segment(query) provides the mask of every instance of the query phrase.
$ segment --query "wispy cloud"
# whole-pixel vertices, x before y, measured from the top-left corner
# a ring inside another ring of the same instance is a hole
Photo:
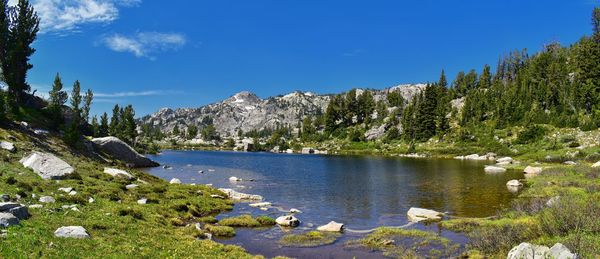
[[[180,92],[175,91],[153,90],[148,90],[150,91],[129,92],[125,92],[105,93],[95,93],[94,95],[95,97],[104,98],[113,98],[132,97],[155,96],[159,95],[163,95],[176,94]]]
[[[362,49],[355,49],[353,50],[348,52],[342,53],[342,56],[347,57],[353,57],[358,55],[364,52]]]
[[[187,41],[185,35],[178,33],[143,32],[139,32],[130,36],[118,34],[109,35],[103,39],[103,43],[111,50],[119,52],[128,52],[133,54],[137,57],[146,57],[154,60],[152,54],[163,51],[170,50],[176,50],[185,45]]]
[[[32,4],[41,19],[40,26],[41,33],[52,32],[67,33],[77,31],[79,27],[85,24],[108,24],[119,18],[119,7],[132,7],[140,4],[142,0],[33,0]],[[17,0],[9,0],[9,4],[13,5],[17,4]]]

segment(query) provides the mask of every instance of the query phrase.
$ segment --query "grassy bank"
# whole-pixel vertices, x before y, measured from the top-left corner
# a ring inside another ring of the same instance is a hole
[[[197,230],[192,223],[201,222],[223,211],[230,210],[233,205],[230,201],[211,198],[211,194],[223,194],[216,190],[205,186],[172,185],[138,170],[126,169],[136,177],[132,180],[116,178],[102,172],[107,163],[85,155],[85,151],[75,151],[64,145],[61,140],[52,136],[39,136],[14,127],[10,129],[0,129],[0,139],[7,140],[11,135],[17,148],[16,154],[1,150],[0,177],[0,189],[3,194],[8,194],[13,198],[20,196],[19,203],[28,205],[41,204],[38,200],[41,196],[51,196],[56,199],[55,203],[44,204],[42,209],[29,208],[31,218],[21,221],[21,225],[8,228],[5,236],[0,238],[0,257],[10,258],[31,257],[73,258],[137,257],[164,258],[170,257],[197,258],[253,258],[240,247],[219,244],[209,240],[201,240],[204,230]],[[26,154],[34,150],[54,153],[76,169],[76,173],[69,179],[57,181],[51,180],[43,180],[32,171],[23,167],[18,161]],[[59,226],[84,226],[90,235],[90,239],[78,239],[56,238],[53,233]],[[57,189],[71,187],[78,194],[70,195]],[[129,190],[124,187],[132,183],[140,186]],[[138,204],[138,199],[147,198],[147,204]],[[118,162],[112,162],[111,167],[121,168]]]

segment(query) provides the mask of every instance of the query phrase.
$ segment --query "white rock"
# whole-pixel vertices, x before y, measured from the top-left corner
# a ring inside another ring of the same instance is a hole
[[[502,157],[504,158],[500,158],[495,161],[498,163],[511,163],[513,162],[513,158],[509,157]]]
[[[596,168],[600,167],[600,161],[599,161],[595,163],[590,167],[594,168]]]
[[[33,209],[39,209],[43,208],[43,205],[39,204],[35,204],[33,205],[29,205],[28,208]]]
[[[410,208],[407,214],[409,221],[413,222],[430,221],[434,221],[441,220],[442,218],[443,213],[437,212],[437,211],[419,208],[413,208]]]
[[[251,207],[259,208],[262,207],[267,207],[273,205],[269,202],[261,202],[259,203],[253,203],[248,205]]]
[[[552,207],[557,204],[560,200],[560,196],[555,196],[551,198],[546,202],[546,206],[548,207]]]
[[[470,154],[472,155],[468,155],[463,158],[466,160],[473,160],[480,161],[487,160],[489,159],[485,156],[480,156],[477,154]]]
[[[562,244],[558,243],[551,247],[549,252],[547,254],[547,258],[562,259],[573,259],[577,258],[577,255],[573,253],[566,247]]]
[[[67,194],[71,196],[77,195],[77,192],[73,190],[74,191],[71,191]]]
[[[143,205],[147,203],[147,199],[145,198],[141,198],[143,199],[139,199],[137,202],[138,204]]]
[[[319,227],[317,229],[318,231],[333,232],[342,232],[344,227],[344,224],[342,223],[338,223],[334,221],[332,221],[327,224]]]
[[[174,178],[170,180],[170,184],[180,184],[182,183],[181,180],[177,179],[178,178]]]
[[[573,161],[567,161],[563,163],[566,165],[572,165],[570,166],[574,165],[577,165],[577,163]]]
[[[263,211],[268,211],[268,207],[261,207],[260,210]]]
[[[297,214],[298,213],[302,213],[300,210],[293,208],[291,210],[290,208],[290,213]]]
[[[125,188],[128,190],[134,189],[140,186],[136,184],[128,184],[130,185],[126,185]]]
[[[540,167],[536,167],[528,166],[524,169],[524,173],[527,174],[539,174],[544,170]]]
[[[286,215],[288,216],[283,216],[279,217],[276,219],[276,223],[281,226],[288,227],[296,227],[300,225],[300,222],[295,216],[291,215]]]
[[[0,227],[5,228],[19,224],[19,219],[12,214],[10,213],[6,213],[2,212],[1,214],[0,212]]]
[[[88,203],[94,203],[95,199],[94,201],[94,198],[90,197],[88,200]]]
[[[511,249],[506,259],[530,259],[545,258],[546,254],[549,250],[549,248],[544,246],[533,245],[528,243],[522,243],[512,249]]]
[[[234,176],[233,176],[229,178],[229,181],[232,182],[236,182],[241,181],[241,179]]]
[[[81,239],[90,237],[85,228],[84,228],[80,226],[69,226],[65,227],[61,227],[54,232],[55,237],[68,238],[76,238]]]
[[[508,181],[506,185],[508,186],[515,187],[519,187],[523,185],[520,181],[516,180],[511,180],[509,181]]]
[[[57,180],[61,179],[73,173],[74,169],[68,164],[54,155],[48,153],[34,152],[20,160],[20,163],[27,168],[29,168],[39,175],[44,179],[48,179]]]
[[[263,197],[259,195],[246,194],[244,193],[238,192],[232,189],[221,188],[219,190],[227,195],[230,199],[237,200],[254,200],[259,201],[263,200]]]
[[[112,168],[104,168],[104,173],[108,174],[114,177],[123,177],[129,179],[133,179],[134,177],[129,173],[123,170]]]
[[[499,162],[501,163],[497,163],[496,166],[507,166],[511,164],[511,162]]]
[[[16,149],[13,143],[10,142],[0,141],[0,148],[3,149],[8,150],[6,151],[12,152],[16,151]]]
[[[486,166],[484,170],[487,173],[503,173],[507,171],[507,169],[501,167],[493,166]]]
[[[70,193],[72,190],[73,192],[73,188],[69,187],[65,187],[67,188],[59,188],[58,190],[66,193]]]
[[[55,203],[56,201],[53,197],[49,196],[42,196],[44,197],[40,197],[39,202],[44,203]]]

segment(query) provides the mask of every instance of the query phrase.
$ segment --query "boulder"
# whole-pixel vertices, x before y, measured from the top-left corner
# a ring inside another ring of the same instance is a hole
[[[12,214],[10,213],[1,212],[0,215],[0,227],[5,228],[19,224],[19,219]]]
[[[126,185],[125,188],[128,190],[134,189],[140,186],[136,184],[128,184],[130,185]]]
[[[246,194],[244,193],[238,192],[232,189],[231,189],[222,188],[218,190],[224,193],[228,196],[228,198],[235,200],[240,200],[259,201],[263,200],[263,197],[259,195]]]
[[[370,141],[373,140],[379,139],[385,136],[385,124],[383,124],[379,127],[373,128],[367,131],[364,136],[365,136],[366,140]]]
[[[338,223],[334,221],[332,221],[327,224],[319,227],[317,229],[318,231],[331,232],[342,232],[344,227],[344,224],[342,223]]]
[[[489,159],[485,156],[480,156],[477,154],[470,154],[472,155],[468,155],[463,158],[466,160],[473,160],[480,161],[487,160]]]
[[[442,219],[442,215],[444,214],[433,210],[418,208],[413,208],[415,207],[411,208],[410,208],[407,214],[409,221],[413,222],[430,221],[437,221]]]
[[[281,226],[288,227],[296,227],[300,225],[300,220],[298,220],[295,216],[291,215],[285,215],[287,216],[282,216],[277,218],[276,221],[277,224]]]
[[[140,199],[136,202],[141,205],[147,204],[147,199],[145,198],[141,198],[143,199]]]
[[[502,157],[504,158],[500,158],[495,161],[498,163],[512,163],[513,161],[514,160],[510,157]]]
[[[535,174],[539,174],[544,170],[540,167],[536,167],[528,166],[524,169],[524,173],[527,174],[532,174],[537,175]]]
[[[138,168],[143,167],[155,167],[159,166],[159,164],[141,155],[132,148],[127,144],[119,139],[115,137],[106,137],[102,138],[98,138],[92,139],[92,142],[99,147],[102,151],[116,159],[117,159]]]
[[[549,250],[549,248],[544,246],[540,246],[527,243],[523,243],[511,249],[506,259],[531,259],[544,258]]]
[[[0,203],[0,212],[5,212],[13,208],[15,208],[20,206],[22,205],[18,203],[8,202],[4,202]]]
[[[523,185],[522,183],[517,180],[512,180],[508,181],[506,185],[512,187],[519,187]]]
[[[180,179],[174,178],[172,179],[171,179],[169,183],[172,184],[180,184],[182,183]]]
[[[21,220],[26,219],[30,217],[27,206],[21,205],[20,206],[9,209],[7,212],[13,215],[19,219]]]
[[[599,168],[600,166],[600,161],[599,161],[595,163],[590,167],[595,168]]]
[[[65,227],[61,227],[54,232],[55,237],[70,238],[76,238],[81,239],[90,237],[85,228],[84,228],[80,226],[69,226]]]
[[[560,243],[558,243],[551,247],[547,254],[547,258],[566,259],[573,259],[577,258],[577,255],[571,252],[567,247]]]
[[[229,178],[229,181],[232,182],[237,182],[243,180],[237,177],[233,176]]]
[[[0,141],[0,148],[6,150],[10,152],[12,152],[16,151],[16,149],[13,143],[10,142]]]
[[[301,153],[304,154],[314,154],[315,152],[316,151],[312,148],[302,148]]]
[[[563,163],[566,165],[571,165],[569,166],[577,165],[577,163],[573,161],[567,161]]]
[[[487,173],[503,173],[507,171],[507,169],[501,167],[493,166],[486,166],[484,170]]]
[[[123,170],[111,168],[104,168],[104,173],[108,174],[114,177],[123,177],[129,179],[133,179],[134,177],[129,173]]]
[[[71,175],[74,171],[73,167],[72,167],[64,161],[53,155],[48,153],[34,152],[20,160],[20,162],[24,167],[32,169],[36,173],[44,179],[59,180]]]
[[[302,213],[300,210],[293,208],[288,211],[293,214]]]
[[[44,203],[55,203],[56,201],[53,197],[49,196],[42,196],[44,197],[40,197],[39,202]]]
[[[522,243],[514,248],[508,253],[507,259],[534,259],[543,258],[566,259],[573,259],[577,258],[577,255],[572,253],[569,249],[560,243],[555,244],[552,248],[547,248],[549,247],[539,245],[535,245],[528,243]]]

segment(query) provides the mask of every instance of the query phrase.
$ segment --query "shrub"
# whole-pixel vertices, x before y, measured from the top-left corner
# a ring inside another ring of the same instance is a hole
[[[528,144],[536,142],[542,139],[546,133],[547,131],[545,128],[539,125],[534,125],[528,127],[517,136],[516,143],[519,144]]]

